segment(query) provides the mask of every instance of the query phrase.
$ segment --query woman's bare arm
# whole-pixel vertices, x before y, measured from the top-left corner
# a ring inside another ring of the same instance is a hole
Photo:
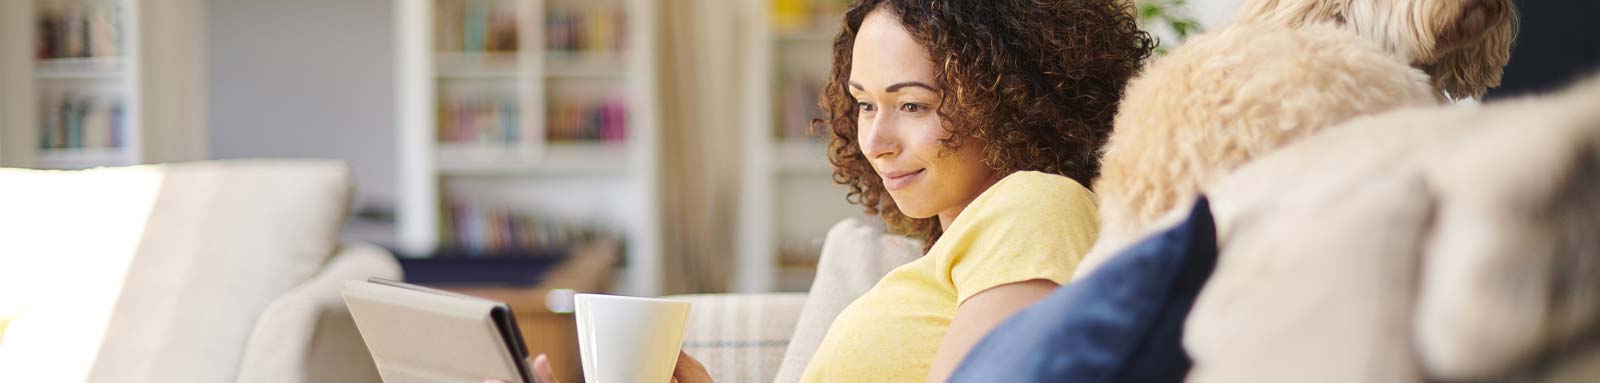
[[[932,362],[927,379],[928,382],[944,382],[964,358],[968,351],[992,329],[1012,314],[1044,298],[1059,286],[1052,281],[1044,279],[1036,279],[997,286],[973,295],[960,305],[947,333],[943,338]]]

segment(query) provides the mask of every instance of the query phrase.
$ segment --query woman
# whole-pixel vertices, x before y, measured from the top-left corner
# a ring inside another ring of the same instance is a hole
[[[1124,0],[858,0],[846,13],[843,31],[835,38],[832,74],[821,100],[829,119],[812,122],[830,133],[829,155],[835,181],[849,187],[848,199],[883,218],[892,231],[926,240],[925,256],[894,270],[837,316],[803,375],[805,382],[945,380],[977,340],[1006,317],[1042,298],[1069,279],[1077,263],[1095,241],[1098,227],[1093,195],[1085,188],[1098,173],[1097,152],[1106,140],[1122,89],[1153,48],[1151,37],[1137,29],[1129,4]],[[700,363],[682,355],[674,379],[684,382],[710,381]],[[548,363],[541,359],[534,362],[542,381],[550,381]]]

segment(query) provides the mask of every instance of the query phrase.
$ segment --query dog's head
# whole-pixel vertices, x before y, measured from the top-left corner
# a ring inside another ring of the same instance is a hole
[[[1515,33],[1515,8],[1510,0],[1246,0],[1235,20],[1241,22],[1264,22],[1295,27],[1317,23],[1334,23],[1373,41],[1430,75],[1437,89],[1456,99],[1481,96],[1487,89],[1499,85],[1503,68],[1509,60],[1511,43]]]

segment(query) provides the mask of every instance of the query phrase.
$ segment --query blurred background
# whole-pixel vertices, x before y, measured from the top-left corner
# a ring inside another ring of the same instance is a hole
[[[0,9],[0,166],[57,169],[232,158],[305,157],[347,160],[359,188],[343,235],[387,247],[403,261],[409,278],[511,284],[576,255],[572,249],[587,243],[615,240],[620,250],[608,276],[615,291],[641,295],[705,292],[805,291],[812,278],[823,236],[833,223],[861,212],[832,181],[823,138],[809,131],[845,0],[5,0]],[[1597,13],[1594,1],[1546,0],[1521,4],[1523,32],[1507,75],[1507,92],[1537,91],[1559,85],[1596,62],[1596,35],[1580,18]],[[1169,50],[1187,36],[1227,21],[1239,0],[1139,0],[1140,18]]]

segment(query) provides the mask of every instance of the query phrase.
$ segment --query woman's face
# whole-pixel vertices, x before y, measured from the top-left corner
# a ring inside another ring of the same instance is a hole
[[[948,153],[939,141],[948,135],[935,109],[939,103],[941,90],[935,88],[934,65],[925,48],[916,42],[890,12],[879,10],[871,13],[865,18],[854,40],[850,78],[850,92],[857,102],[857,138],[862,151],[881,178],[884,186],[902,213],[913,218],[939,217],[942,225],[947,225],[972,200],[995,181],[995,171],[981,163],[981,146],[976,142],[963,142],[958,151]]]

